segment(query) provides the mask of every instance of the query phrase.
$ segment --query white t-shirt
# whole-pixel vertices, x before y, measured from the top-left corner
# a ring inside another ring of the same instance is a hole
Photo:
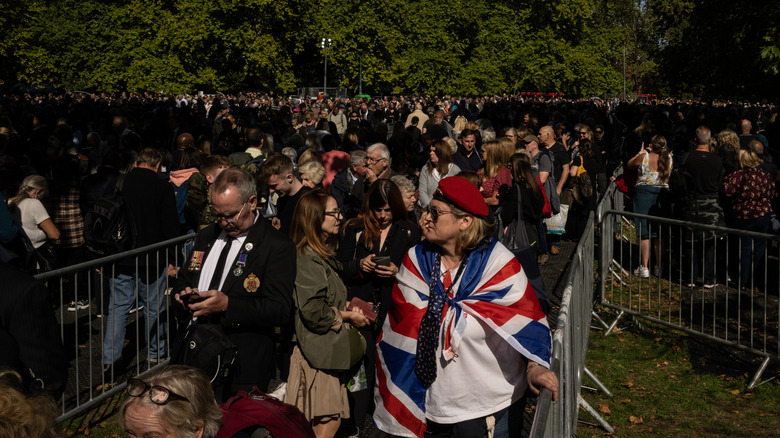
[[[46,233],[38,226],[43,222],[50,217],[44,206],[38,199],[27,198],[21,201],[18,205],[18,210],[14,211],[15,218],[22,226],[25,232],[31,241],[34,247],[37,248],[44,244],[47,238]]]

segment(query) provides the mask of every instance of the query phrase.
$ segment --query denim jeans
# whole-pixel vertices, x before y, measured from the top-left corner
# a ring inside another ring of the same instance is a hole
[[[749,282],[755,272],[762,262],[766,248],[766,239],[755,239],[750,237],[742,236],[740,240],[741,285],[752,287]],[[744,230],[762,233],[768,233],[771,225],[771,217],[769,215],[753,219],[734,219],[734,226],[739,229]]]
[[[149,347],[148,358],[162,358],[166,351],[167,326],[165,321],[161,321],[158,328],[157,320],[160,313],[163,309],[165,295],[167,270],[164,270],[161,276],[155,281],[146,285],[139,277],[122,274],[109,280],[111,292],[110,304],[105,335],[103,342],[103,364],[112,364],[120,360],[124,342],[129,309],[135,307],[137,292],[137,300],[144,303],[144,337]]]

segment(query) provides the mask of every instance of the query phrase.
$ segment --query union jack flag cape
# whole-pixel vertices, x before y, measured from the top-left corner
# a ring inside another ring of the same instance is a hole
[[[549,327],[535,295],[518,261],[509,250],[494,239],[489,244],[475,250],[469,256],[454,297],[447,297],[442,316],[439,338],[442,357],[449,361],[456,355],[466,323],[465,314],[482,321],[505,340],[509,348],[513,348],[529,359],[548,367],[551,353],[551,339]],[[393,301],[377,342],[377,382],[375,390],[376,407],[374,417],[377,428],[392,435],[410,437],[422,437],[426,427],[425,389],[415,374],[417,339],[421,321],[427,309],[429,297],[429,281],[437,249],[426,241],[409,250],[398,274],[393,293]],[[436,286],[442,294],[443,286],[440,279]]]

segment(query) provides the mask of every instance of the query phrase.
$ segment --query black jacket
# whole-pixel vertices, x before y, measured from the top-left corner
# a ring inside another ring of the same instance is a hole
[[[49,297],[49,292],[46,286],[29,275],[0,262],[0,276],[3,282],[3,291],[0,295],[0,367],[8,366],[17,370],[33,388],[43,390],[57,398],[63,393],[67,379],[67,363],[59,329]]]
[[[220,314],[207,316],[208,321],[221,324],[232,341],[238,348],[238,367],[227,389],[230,394],[242,389],[250,389],[255,384],[265,392],[275,371],[274,360],[274,327],[286,324],[291,316],[293,306],[292,295],[296,273],[296,254],[293,242],[264,219],[260,217],[250,230],[236,259],[228,261],[230,271],[225,280],[222,290],[229,298],[227,310]],[[172,294],[180,293],[187,286],[197,288],[202,266],[191,259],[202,255],[203,264],[222,230],[215,223],[200,231],[196,239],[191,257],[182,268],[179,276],[173,283]],[[246,252],[247,258],[240,274],[236,276],[234,270],[239,264],[240,256]],[[256,277],[260,287],[254,291],[252,282],[245,281],[251,276]]]
[[[381,328],[383,319],[391,302],[392,290],[395,282],[395,278],[382,278],[362,272],[359,266],[359,261],[370,254],[390,256],[392,263],[400,267],[408,250],[420,242],[420,236],[417,225],[403,220],[392,223],[383,247],[378,249],[379,239],[375,240],[370,251],[366,244],[362,224],[352,224],[346,227],[340,243],[337,258],[343,265],[342,278],[348,288],[348,299],[358,297],[367,302],[375,303],[380,302],[379,312],[376,327]]]

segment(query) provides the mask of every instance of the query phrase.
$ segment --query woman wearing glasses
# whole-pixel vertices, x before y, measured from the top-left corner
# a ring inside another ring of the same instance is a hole
[[[393,299],[377,345],[377,385],[374,421],[378,429],[391,435],[412,436],[485,436],[495,423],[495,436],[519,436],[522,427],[523,395],[528,387],[537,394],[542,387],[550,389],[557,400],[558,382],[554,373],[548,370],[551,348],[550,332],[546,319],[519,263],[511,252],[493,238],[493,224],[488,218],[488,207],[478,188],[465,179],[457,176],[442,180],[424,217],[426,240],[409,251],[397,276]]]
[[[145,437],[150,436],[170,438],[212,438],[216,437],[222,424],[222,412],[215,400],[215,396],[208,378],[201,371],[194,368],[178,365],[171,365],[150,373],[142,378],[128,380],[127,388],[128,396],[120,410],[125,429],[130,437]]]
[[[291,229],[291,237],[297,248],[297,272],[293,297],[295,304],[295,345],[290,361],[290,369],[285,401],[299,408],[311,423],[317,437],[333,437],[337,431],[343,418],[349,417],[349,406],[346,391],[347,370],[351,366],[348,354],[343,354],[344,340],[349,353],[349,339],[346,335],[350,324],[356,327],[366,326],[369,321],[360,309],[346,310],[347,290],[339,276],[340,266],[335,257],[342,216],[333,197],[321,190],[312,190],[302,196],[296,207]]]
[[[367,342],[367,349],[363,361],[366,373],[366,388],[351,393],[354,425],[360,427],[369,409],[375,378],[375,341],[391,301],[392,290],[398,270],[408,249],[420,242],[420,236],[417,225],[406,220],[407,214],[400,190],[391,180],[378,180],[369,187],[363,207],[357,217],[347,222],[338,251],[338,259],[343,265],[342,276],[349,289],[348,296],[350,300],[356,297],[373,305],[374,310],[378,315],[374,324],[364,327],[361,332]]]

